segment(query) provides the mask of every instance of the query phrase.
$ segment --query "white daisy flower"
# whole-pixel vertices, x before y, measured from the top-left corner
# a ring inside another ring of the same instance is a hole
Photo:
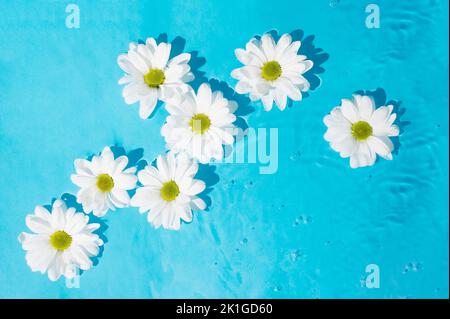
[[[115,210],[115,207],[119,208],[128,207],[130,199],[127,190],[133,190],[136,186],[137,178],[135,174],[137,167],[132,167],[125,169],[128,164],[128,157],[124,155],[114,159],[113,153],[109,147],[105,147],[100,156],[93,156],[92,160],[78,159],[74,162],[76,173],[71,175],[72,182],[81,188],[77,194],[77,202],[82,204],[83,210],[87,213],[93,212],[94,215],[100,217],[105,215],[108,209]]]
[[[330,114],[324,117],[324,122],[328,129],[324,136],[325,140],[329,142],[332,149],[340,153],[340,156],[344,158],[350,157],[350,166],[354,168],[374,165],[377,154],[383,158],[388,160],[392,160],[392,153],[394,146],[389,137],[399,135],[399,130],[398,126],[393,124],[397,115],[392,113],[393,109],[393,105],[382,106],[375,110],[375,101],[369,96],[354,95],[352,100],[346,99],[342,99],[341,106],[335,107]]]
[[[233,123],[236,119],[234,113],[238,106],[236,102],[225,99],[220,91],[212,92],[209,84],[203,83],[199,88],[197,94],[192,91],[167,102],[166,108],[169,114],[161,130],[161,134],[165,139],[167,148],[176,153],[183,151],[188,153],[191,157],[196,159],[203,163],[207,163],[213,158],[219,160],[223,158],[224,154],[223,145],[229,145],[234,142],[235,128]]]
[[[280,110],[284,110],[287,104],[287,98],[297,101],[302,99],[302,92],[306,92],[310,87],[309,81],[301,75],[312,68],[313,62],[304,55],[297,55],[302,42],[298,41],[292,42],[292,37],[288,34],[283,34],[276,44],[270,34],[264,34],[260,40],[253,38],[246,45],[246,49],[236,49],[235,54],[239,61],[245,65],[245,66],[232,71],[231,76],[239,81],[235,88],[237,93],[244,94],[249,93],[251,101],[261,100],[266,111],[271,110],[274,101]]]
[[[192,219],[192,209],[197,210],[204,210],[206,206],[205,202],[196,195],[200,193],[205,189],[205,185],[204,181],[193,179],[198,170],[198,164],[195,163],[185,154],[176,155],[170,151],[167,155],[161,155],[157,157],[156,163],[156,167],[149,165],[138,173],[139,182],[144,186],[137,189],[135,194],[131,200],[131,205],[137,207],[141,213],[148,212],[147,219],[156,229],[162,225],[165,229],[180,230],[181,219],[189,223]]]
[[[96,257],[99,253],[99,246],[103,246],[103,241],[93,232],[99,228],[101,224],[95,223],[88,223],[89,219],[88,216],[82,213],[76,212],[75,208],[67,208],[64,202],[58,199],[54,202],[51,213],[45,208],[41,206],[36,206],[34,213],[26,216],[26,224],[33,234],[23,232],[19,235],[18,239],[26,253],[26,262],[33,272],[47,273],[50,280],[55,281],[61,277],[72,278],[76,275],[76,267],[83,270],[87,270],[91,268],[93,263],[90,257]]]
[[[188,53],[183,53],[174,57],[169,60],[171,49],[171,44],[162,42],[157,44],[154,38],[148,38],[145,44],[140,44],[130,43],[128,53],[119,55],[118,60],[119,67],[127,74],[119,80],[118,84],[127,84],[123,90],[122,94],[127,104],[133,104],[139,101],[140,105],[140,109],[139,113],[142,120],[148,118],[154,110],[158,100],[164,100],[173,96],[174,94],[187,91],[188,87],[187,82],[192,81],[194,77],[190,70],[189,62],[191,55]]]

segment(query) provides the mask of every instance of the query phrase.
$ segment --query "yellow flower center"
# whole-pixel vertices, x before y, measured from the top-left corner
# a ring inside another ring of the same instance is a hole
[[[210,127],[211,123],[210,119],[207,115],[203,114],[199,113],[201,114],[197,114],[192,117],[189,123],[189,125],[194,133],[200,134],[204,134]]]
[[[364,121],[359,121],[354,123],[353,123],[351,127],[351,133],[354,138],[359,141],[363,141],[370,137],[372,134],[373,130],[371,126],[368,122]]]
[[[100,191],[104,192],[108,192],[111,191],[114,186],[114,182],[112,177],[110,175],[106,174],[100,174],[99,176],[98,174],[96,185]]]
[[[56,249],[56,250],[63,251],[70,247],[72,242],[72,238],[69,234],[64,231],[60,230],[53,233],[50,237],[50,243],[52,247]]]
[[[147,74],[144,75],[144,81],[149,87],[153,88],[157,88],[164,83],[165,79],[165,75],[163,71],[160,69],[153,68],[155,69],[150,69]]]
[[[160,194],[162,198],[164,200],[169,202],[175,200],[179,194],[180,193],[178,185],[172,180],[163,184],[162,188],[160,190]]]
[[[264,64],[261,69],[261,75],[265,80],[269,81],[273,81],[277,79],[281,76],[282,72],[282,69],[280,64],[276,61],[269,61]]]

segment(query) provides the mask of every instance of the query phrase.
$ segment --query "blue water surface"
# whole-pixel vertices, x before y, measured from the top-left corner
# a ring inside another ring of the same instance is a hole
[[[371,0],[266,1],[252,0],[71,1],[80,8],[80,29],[68,29],[65,24],[68,1],[31,1],[1,0],[0,9],[0,297],[7,298],[299,298],[449,298],[448,149],[448,0],[403,1]],[[116,62],[117,56],[127,50],[128,43],[164,34],[186,51],[194,53],[198,78],[224,88],[237,84],[229,73],[240,65],[234,55],[234,48],[244,47],[249,38],[271,30],[285,33],[294,31],[303,41],[302,50],[317,63],[309,77],[314,88],[303,101],[294,103],[282,113],[277,109],[265,113],[260,103],[251,103],[244,97],[236,97],[248,109],[243,119],[252,128],[278,128],[278,168],[275,174],[260,175],[258,163],[218,164],[204,168],[201,172],[210,185],[208,212],[196,212],[192,223],[183,225],[179,232],[153,229],[135,207],[108,213],[102,220],[104,237],[107,241],[95,267],[81,275],[79,288],[67,288],[64,279],[52,283],[45,275],[31,272],[24,259],[25,254],[17,240],[18,233],[26,231],[25,218],[38,205],[44,205],[61,196],[70,202],[78,189],[70,181],[74,160],[100,152],[105,145],[121,147],[137,160],[150,162],[166,149],[159,131],[168,113],[162,108],[149,120],[140,120],[137,105],[126,106],[117,80],[123,75]],[[371,91],[380,103],[392,100],[396,107],[402,132],[397,141],[393,161],[378,160],[375,166],[353,170],[322,138],[326,128],[321,119],[335,106],[356,91]],[[379,265],[381,287],[370,289],[364,286],[368,264]],[[376,3],[380,10],[380,28],[366,28],[366,5]]]

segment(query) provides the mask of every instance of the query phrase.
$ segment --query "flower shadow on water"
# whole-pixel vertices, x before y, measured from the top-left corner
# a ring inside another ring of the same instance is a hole
[[[325,52],[322,48],[317,48],[314,44],[315,35],[311,35],[305,36],[305,32],[301,29],[297,29],[289,33],[292,37],[292,41],[301,41],[301,45],[298,53],[307,57],[307,59],[313,61],[313,67],[303,75],[307,79],[310,84],[310,89],[306,92],[302,92],[303,98],[307,98],[309,95],[309,91],[313,91],[320,86],[321,82],[319,75],[325,72],[325,70],[322,65],[326,61],[329,59],[329,54]],[[273,39],[277,42],[281,36],[277,30],[272,30],[267,32],[269,34],[273,37]],[[288,102],[288,106],[291,107],[293,102],[289,98]],[[260,39],[262,36],[255,36],[255,38]]]
[[[205,182],[206,186],[205,190],[197,196],[206,202],[206,207],[205,211],[209,211],[209,209],[212,203],[211,197],[209,195],[213,189],[213,186],[219,182],[219,176],[216,172],[216,166],[208,164],[199,164],[199,168],[197,173],[194,178],[202,180]]]
[[[389,138],[392,140],[394,147],[393,154],[397,155],[401,146],[400,137],[404,131],[405,127],[411,124],[410,121],[406,121],[402,119],[402,118],[406,111],[406,108],[401,106],[402,101],[396,100],[387,100],[387,96],[385,90],[381,88],[378,88],[374,90],[359,90],[354,92],[354,94],[366,95],[373,97],[375,103],[375,107],[378,108],[382,106],[393,105],[393,113],[398,114],[394,123],[399,127],[400,132],[399,136],[391,137]]]

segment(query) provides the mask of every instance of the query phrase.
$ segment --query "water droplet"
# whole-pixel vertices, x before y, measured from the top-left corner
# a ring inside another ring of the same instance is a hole
[[[301,224],[304,224],[303,217],[304,216],[300,216],[296,218],[293,224],[293,226],[297,226]]]
[[[233,187],[236,183],[236,182],[233,178],[232,180],[224,184],[224,188],[229,189]]]
[[[273,291],[275,292],[279,292],[283,289],[282,288],[281,286],[278,286],[274,287]]]
[[[293,224],[293,226],[298,226],[300,224],[305,224],[303,225],[311,224],[313,220],[311,216],[300,215],[300,216],[296,218]]]
[[[363,277],[360,278],[360,283],[361,287],[363,287],[364,288],[366,284],[366,279]]]
[[[254,182],[252,181],[250,181],[243,186],[247,189],[254,187],[252,186],[254,186]]]
[[[329,4],[331,8],[334,8],[338,6],[340,2],[340,0],[330,0]]]
[[[296,152],[290,155],[289,158],[290,160],[295,162],[296,161],[300,160],[301,155],[300,151],[296,151]]]
[[[409,263],[405,265],[403,272],[404,274],[410,271],[415,272],[417,272],[421,270],[422,268],[422,264],[417,262],[409,262]]]
[[[412,270],[416,272],[416,271],[420,271],[422,268],[422,264],[420,263],[413,263]]]
[[[240,243],[243,244],[244,244],[248,243],[248,239],[247,238],[243,238]]]
[[[299,258],[301,255],[301,253],[298,249],[296,250],[291,251],[289,255],[290,255],[290,259],[294,262],[296,262]]]

